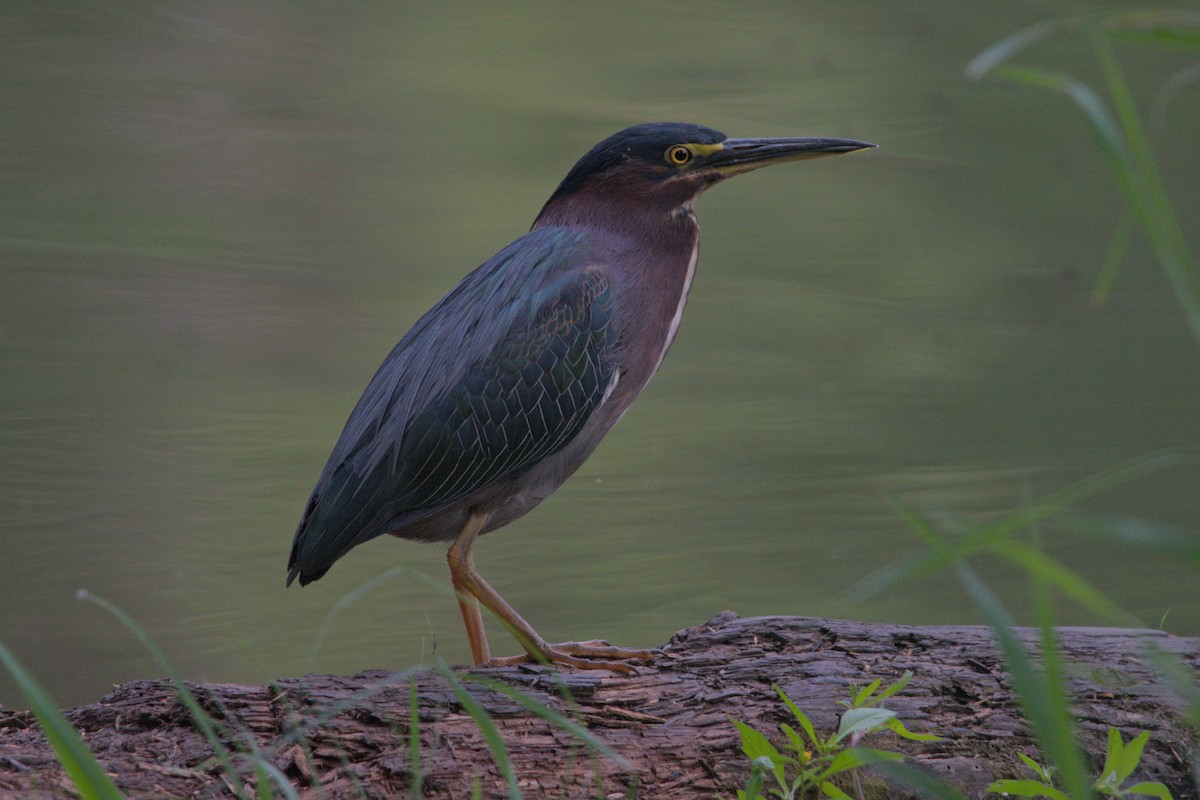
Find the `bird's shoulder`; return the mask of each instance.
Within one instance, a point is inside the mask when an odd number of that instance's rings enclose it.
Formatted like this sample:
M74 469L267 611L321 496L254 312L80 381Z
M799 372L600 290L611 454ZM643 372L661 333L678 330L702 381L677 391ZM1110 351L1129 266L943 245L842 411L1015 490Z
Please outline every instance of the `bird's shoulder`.
M607 266L587 233L567 228L543 227L525 234L478 267L419 319L383 361L353 411L327 465L327 472L346 459L364 458L375 463L402 437L408 422L433 403L457 389L472 369L495 359L512 362L561 345L568 326L593 325L609 330L607 316L611 309L611 285Z
M435 396L457 383L472 366L512 344L531 346L543 335L551 333L556 320L560 323L582 311L610 290L608 268L587 233L567 228L538 228L519 238L477 268L418 320L385 361L382 370L392 364L398 368L391 380L408 383L415 381L426 396Z

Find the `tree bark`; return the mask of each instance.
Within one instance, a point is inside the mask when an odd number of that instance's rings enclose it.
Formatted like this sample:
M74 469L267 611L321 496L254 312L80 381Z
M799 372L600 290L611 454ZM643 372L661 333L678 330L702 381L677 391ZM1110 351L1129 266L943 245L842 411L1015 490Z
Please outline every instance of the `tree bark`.
M746 722L779 742L781 723L794 721L771 687L778 684L810 717L818 730L833 731L850 687L881 679L885 685L910 669L915 675L904 691L886 702L910 730L941 735L938 742L908 742L883 733L873 745L903 751L915 762L976 797L997 777L1026 777L1017 754L1039 757L988 628L890 625L791 617L742 618L728 611L703 624L677 633L654 661L630 676L606 672L554 672L538 666L455 671L455 681L486 711L504 743L523 797L693 798L734 797L750 771L731 717ZM484 797L508 797L509 788L475 719L447 676L429 671L396 674L373 670L348 677L309 675L264 686L188 685L217 724L242 779L253 785L254 768L243 754L255 747L288 778L301 798L405 796L418 781L422 798L466 798L478 782ZM1182 702L1146 656L1147 644L1177 656L1193 676L1200 675L1200 641L1142 629L1060 628L1079 736L1098 774L1109 725L1118 728L1127 740L1144 729L1151 732L1138 777L1165 783L1179 799L1200 797L1193 770L1198 734L1182 717ZM169 681L136 681L119 687L99 702L65 712L102 764L129 797L228 796L231 781ZM0 797L74 797L72 786L30 713L0 711ZM509 685L577 722L628 763L598 754L562 727L547 721L504 693L472 681L479 676ZM908 797L908 792L870 781L873 796ZM411 752L410 718L415 707L420 753ZM1036 631L1021 631L1023 640L1036 650Z

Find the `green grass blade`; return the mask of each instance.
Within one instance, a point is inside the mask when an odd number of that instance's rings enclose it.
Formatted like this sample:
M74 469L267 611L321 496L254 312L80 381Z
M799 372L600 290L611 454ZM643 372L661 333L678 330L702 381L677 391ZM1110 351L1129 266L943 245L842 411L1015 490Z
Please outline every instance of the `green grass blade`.
M1191 50L1200 50L1200 13L1180 10L1142 10L1132 12L1120 13L1105 17L1103 27L1113 38L1127 42Z
M174 687L181 703L186 707L200 731L208 742L228 779L239 797L246 795L244 782L236 771L229 751L216 730L213 718L205 711L191 690L165 654L141 627L121 609L104 599L80 589L76 597L99 606L116 618L129 629L165 671Z
M1055 520L1055 527L1136 547L1140 552L1151 552L1191 562L1193 566L1200 568L1200 534L1180 527L1129 516L1101 513L1072 512L1063 515Z
M1135 211L1174 293L1184 312L1195 339L1200 345L1200 273L1190 255L1186 241L1161 177L1147 136L1140 121L1132 94L1107 36L1098 30L1092 36L1094 46L1105 73L1123 135L1132 154L1136 175L1118 174L1118 181Z
M397 566L374 576L364 583L348 592L338 599L326 614L318 631L314 637L308 653L305 670L311 673L318 653L335 619L345 610L366 595L404 573L406 568L402 566Z
M1147 657L1155 666L1159 673L1165 677L1175 693L1186 702L1184 712L1190 723L1196 728L1200 728L1200 683L1194 670L1177 655L1165 651L1151 640L1145 643Z
M915 508L899 499L893 498L890 504L899 518L931 548L940 548L946 537L937 527L934 522L922 514Z
M1151 114L1151 127L1156 133L1160 133L1165 129L1167 108L1178 92L1184 88L1200 80L1200 61L1176 72L1165 81L1156 97Z
M997 543L988 549L1019 567L1031 576L1052 586L1084 608L1096 614L1111 625L1127 627L1143 627L1142 623L1119 606L1079 575L1037 548L1025 543L1014 540Z
M4 645L0 642L0 661L8 671L36 717L59 762L67 773L84 800L121 800L122 795L73 727L47 692Z
M506 783L511 800L520 800L522 796L517 781L514 769L505 744L497 726L481 703L470 694L451 669L443 664L439 664L436 669L447 681L463 708L475 723L484 739Z
M1200 15L1187 11L1133 12L1123 11L1041 23L1013 34L984 51L969 63L966 74L975 79L991 73L1018 83L1066 93L1083 112L1092 129L1119 188L1145 234L1183 313L1194 339L1200 345L1200 272L1189 251L1188 243L1165 188L1130 91L1112 47L1111 39L1136 37L1162 45L1194 47L1200 42ZM1096 52L1104 70L1115 111L1115 117L1090 87L1069 76L1008 63L1015 54L1058 29L1086 28L1090 32ZM1124 249L1118 240L1111 249L1102 272L1102 282L1110 282L1115 274L1116 258ZM1103 289L1094 296L1104 297Z
M872 573L850 587L839 599L848 604L861 602L903 582L912 580L947 569L961 559L1011 538L1016 534L1039 522L1056 516L1105 491L1151 473L1173 467L1198 463L1196 456L1176 451L1165 450L1134 458L1070 484L1029 505L988 524L979 526L951 539L939 533L934 523L911 508L902 504L898 505L903 519L922 528L921 537L936 544L930 549L897 560Z
M967 795L955 787L931 774L926 770L917 768L904 762L869 758L865 759L873 770L883 775L888 781L906 787L925 800L968 800Z
M1137 176L1133 167L1134 159L1120 127L1112 114L1096 92L1080 81L1070 76L1039 69L1013 66L1000 68L997 72L1008 79L1035 87L1062 92L1068 95L1080 109L1089 123L1107 161L1122 180L1135 180Z
M895 586L945 568L951 560L944 560L926 550L905 556L887 564L854 583L839 596L839 602L852 606L866 601Z
M610 759L623 770L631 772L634 768L632 764L607 744L594 736L582 725L516 688L507 684L477 675L467 675L465 681L484 686L511 699L529 711L578 739L587 746Z
M1052 20L1038 23L1008 36L984 50L969 62L965 72L968 77L978 80L1012 59L1016 55L1031 45L1045 38L1059 29L1063 24L1059 21Z
M256 800L261 800L275 796L271 788L273 782L288 800L300 800L299 795L289 780L277 766L259 752L251 756L251 760L259 777L257 794L255 796Z
M255 800L274 800L275 796L270 784L270 778L262 764L256 764L255 771L257 779Z
M1116 282L1116 279L1128 249L1134 227L1134 219L1131 213L1126 212L1119 222L1098 273L1091 297L1091 301L1094 306L1102 306L1106 304Z
M1060 752L1078 753L1079 749L1074 734L1073 723L1074 719L1066 695L1067 680L1065 666L1055 629L1055 622L1050 592L1051 582L1035 568L1030 574L1036 621L1040 640L1042 666L1044 683L1051 695L1060 701L1060 705L1048 709L1049 713L1057 715L1057 722L1061 724L1057 735L1063 737L1058 746ZM1080 780L1076 774L1071 780ZM1054 772L1061 771L1056 765ZM1049 559L1042 554L1044 562ZM1088 774L1082 778L1087 781ZM1068 728L1065 732L1060 727Z
M317 768L310 742L291 723L285 723L287 727L283 735L275 739L271 746L276 753L281 752L290 744L299 748L308 770L311 775L317 774ZM299 715L286 698L286 692L277 682L271 682L267 685L272 695L272 703L279 703L283 712L283 719L290 720ZM315 791L315 800L326 800L322 784L318 781L312 786Z
M368 701L376 695L400 683L408 680L415 674L426 671L422 668L410 668L392 674L378 683L367 686L335 701L327 703L321 707L320 713L295 726L276 739L274 745L277 749L293 743L304 745L304 737L310 732L320 727L340 715Z
M420 800L423 794L423 780L421 756L420 722L417 685L415 679L409 678L409 739L411 779L409 789L409 795L412 800Z
M1076 742L1072 716L1061 687L1052 684L1037 669L1016 636L1012 619L1000 601L964 561L955 566L960 581L968 591L992 628L1023 710L1044 752L1056 767L1065 792L1075 800L1089 800L1095 796L1088 774L1086 761Z

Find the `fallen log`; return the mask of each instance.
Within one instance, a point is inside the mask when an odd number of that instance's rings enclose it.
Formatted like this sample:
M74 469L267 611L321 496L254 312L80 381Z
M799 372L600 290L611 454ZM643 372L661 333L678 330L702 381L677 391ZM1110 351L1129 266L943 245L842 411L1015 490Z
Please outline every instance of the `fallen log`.
M1038 757L988 628L890 625L793 617L742 618L726 611L705 624L678 632L655 660L632 675L598 672L557 673L538 666L456 671L454 682L433 670L396 674L374 670L347 677L311 675L263 686L189 685L232 751L260 750L305 798L405 796L418 780L423 798L463 798L477 782L485 797L508 797L509 788L470 709L472 699L486 711L506 747L518 785L525 797L699 798L734 797L750 771L731 718L739 719L778 740L780 723L793 721L771 686L779 685L821 730L834 730L850 687L881 678L886 684L910 669L915 675L904 691L887 702L909 729L943 736L939 742L908 742L883 733L875 745L906 752L912 760L978 798L994 778L1022 776L1018 753ZM1138 776L1163 782L1181 799L1200 797L1192 767L1198 736L1181 716L1181 702L1145 656L1146 642L1177 657L1200 676L1200 641L1154 631L1096 628L1060 629L1080 737L1098 772L1108 728L1115 725L1127 739L1143 730L1151 731ZM66 714L117 784L130 797L222 796L237 779L223 770L170 681L135 681ZM31 713L0 710L0 796L59 798L76 796ZM514 687L583 726L625 761L599 754L566 729L476 678L486 678ZM254 770L245 757L235 757L240 778L253 785ZM420 748L414 759L409 724L415 712ZM1035 631L1020 632L1033 647ZM885 796L909 796L894 787Z

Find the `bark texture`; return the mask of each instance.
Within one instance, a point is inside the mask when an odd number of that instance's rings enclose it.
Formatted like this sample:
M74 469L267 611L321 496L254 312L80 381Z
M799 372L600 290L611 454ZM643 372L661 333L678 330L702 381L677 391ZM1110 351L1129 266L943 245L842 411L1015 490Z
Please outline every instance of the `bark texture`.
M779 724L793 720L772 689L777 684L825 731L834 729L850 684L895 680L905 669L915 673L907 689L887 702L912 731L938 733L941 742L911 743L885 734L874 745L897 750L978 798L993 778L1023 776L1017 753L1038 757L988 628L903 626L791 617L742 618L727 611L706 623L677 633L656 660L629 676L605 672L554 673L538 666L457 671L458 686L434 671L399 675L375 670L347 677L311 675L262 686L190 685L203 707L214 717L242 778L253 782L253 768L242 754L254 746L290 780L301 798L404 797L418 780L422 798L467 798L478 781L485 797L507 797L510 790L469 707L485 708L506 748L524 798L693 798L734 797L749 772L731 716L780 740ZM1198 735L1181 717L1181 702L1146 657L1146 644L1176 655L1193 675L1200 675L1200 640L1141 630L1068 628L1061 631L1080 734L1098 772L1108 726L1116 726L1127 739L1144 729L1151 733L1139 777L1164 782L1178 799L1200 797L1192 770ZM98 702L66 713L117 784L130 797L228 797L232 783L169 681L136 681L120 687ZM76 795L30 713L0 711L0 797L60 798ZM477 676L501 682L574 719L629 763L598 754L501 691L473 681ZM907 792L867 780L872 796L907 797ZM419 759L410 750L413 695L418 719Z

